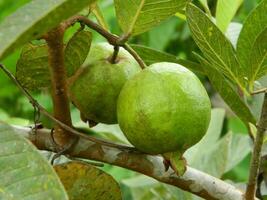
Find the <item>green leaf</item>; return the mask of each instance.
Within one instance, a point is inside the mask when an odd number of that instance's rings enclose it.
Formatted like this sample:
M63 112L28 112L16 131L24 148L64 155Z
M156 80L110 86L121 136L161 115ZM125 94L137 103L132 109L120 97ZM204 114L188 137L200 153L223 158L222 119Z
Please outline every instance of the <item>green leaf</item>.
M71 162L55 166L54 167L64 186L68 193L70 200L77 200L75 199L84 200L120 200L122 199L119 185L110 175L99 169L91 165L85 163L79 162Z
M231 80L235 81L242 89L244 85L243 73L235 56L235 53L233 47L229 41L224 35L208 17L198 8L192 4L188 4L186 13L189 25L194 39L200 49L203 53L205 57L211 64L215 68L225 75Z
M136 1L130 0L114 0L116 12L119 24L126 35L137 35L147 31L153 27L159 24L164 20L175 14L177 12L183 10L189 0L134 0Z
M67 200L68 198L61 183L56 174L50 165L41 154L39 154L35 147L27 140L19 134L16 130L5 124L1 123L0 126L0 140L1 144L0 153L0 175L1 179L0 186L0 199L26 199L33 200L37 199L44 200L48 197L52 199Z
M229 24L235 15L238 9L243 2L243 0L230 0L232 1L226 0L219 0L217 1L216 14L216 23L222 32L224 32L226 31Z
M101 9L97 3L94 3L92 6L92 11L96 18L98 22L105 30L109 30L108 24L107 23L105 19L101 10Z
M20 57L17 63L16 68L16 76L17 80L21 83L23 87L29 90L35 91L36 90L49 88L50 86L50 79L48 58L48 50L47 45L37 45L27 44L29 45L25 45L23 49Z
M232 87L231 85L223 75L217 70L213 68L209 62L200 56L196 54L195 54L205 70L206 74L214 88L215 88L224 100L236 115L246 124L250 122L255 124L255 119L249 108L240 97L237 93Z
M248 73L249 79L251 84L253 85L255 80L257 80L263 76L266 75L267 71L267 26L259 35L256 40L252 46L249 57L249 64L248 66L250 67Z
M267 26L267 0L263 0L258 5L249 15L245 21L243 25L243 29L241 31L240 36L238 40L237 47L237 56L242 67L243 67L243 71L248 72L245 74L249 77L251 77L251 75L249 74L251 66L250 65L250 60L251 50L256 40L256 39L259 35Z
M204 73L204 72L201 65L197 63L191 61L180 59L175 56L174 55L159 51L155 50L151 48L140 45L131 45L131 46L139 55L144 61L147 65L150 65L154 63L161 62L171 62L175 63L180 64L189 69L200 73Z
M63 20L73 15L78 12L84 7L95 1L96 0L79 0L78 4L76 0L34 0L19 9L14 13L5 19L0 25L0 59L2 59L12 52L15 49L26 43L31 40L41 37L45 33L58 24Z
M210 10L208 5L208 1L206 0L198 0L202 5L204 8L207 14L211 16Z
M74 35L69 41L65 49L65 63L68 77L72 76L77 70L84 62L87 57L88 54L90 49L92 40L92 36L91 32L84 30L75 33Z

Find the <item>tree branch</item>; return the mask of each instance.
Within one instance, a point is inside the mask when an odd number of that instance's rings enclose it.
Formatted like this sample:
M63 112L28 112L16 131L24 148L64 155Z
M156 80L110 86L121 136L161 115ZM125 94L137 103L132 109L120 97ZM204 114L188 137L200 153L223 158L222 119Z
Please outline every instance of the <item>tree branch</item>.
M249 200L254 199L255 194L257 185L257 180L259 172L260 163L261 159L261 153L264 137L265 132L267 128L267 94L265 93L261 116L257 126L257 132L255 140L252 158L250 167L250 171L249 180L247 186L246 195L246 199Z
M64 23L64 27L65 29L77 22L79 22L84 25L85 25L94 30L104 37L110 44L114 46L118 46L122 47L126 50L133 56L143 70L146 66L146 65L144 62L136 52L126 43L127 41L127 40L125 36L120 37L109 32L99 25L95 23L86 17L85 16L77 15L70 18L66 21Z
M203 198L211 200L243 200L243 195L242 191L223 181L188 166L184 176L178 177L172 169L165 171L165 167L163 163L163 158L160 156L155 156L149 155L127 148L120 148L112 147L90 141L85 138L80 137L70 156L98 161L118 166L138 172L153 178L164 183L175 186ZM34 136L29 128L15 126L18 133L31 140L38 149L43 150L53 151L53 144L51 139L50 130L46 129L39 129Z

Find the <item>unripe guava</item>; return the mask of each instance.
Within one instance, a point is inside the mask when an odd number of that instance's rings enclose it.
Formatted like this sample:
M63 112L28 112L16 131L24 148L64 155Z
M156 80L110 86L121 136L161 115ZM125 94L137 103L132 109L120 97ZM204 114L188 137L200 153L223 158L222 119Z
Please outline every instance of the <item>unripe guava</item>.
M160 154L177 151L183 152L188 148L197 143L203 137L207 130L209 124L211 112L211 106L209 98L205 89L196 75L187 69L180 65L172 63L163 62L154 64L137 74L131 79L127 81L120 93L117 106L117 116L120 127L127 138L137 149L150 154Z
M82 68L70 79L69 90L69 95L71 100L74 104L81 112L82 116L89 120L109 124L117 123L116 109L118 96L122 87L128 79L141 70L139 65L129 53L123 49L120 49L117 59L115 64L111 64L109 60L113 53L113 46L106 43L100 43L92 46L88 58L88 65Z

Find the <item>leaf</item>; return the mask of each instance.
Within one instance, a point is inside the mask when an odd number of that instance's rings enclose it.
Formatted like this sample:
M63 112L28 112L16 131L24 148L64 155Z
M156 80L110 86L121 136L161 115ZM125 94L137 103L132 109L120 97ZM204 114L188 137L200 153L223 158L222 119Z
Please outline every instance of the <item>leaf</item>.
M231 22L233 23L230 23L225 34L228 39L232 44L235 49L236 49L237 43L239 36L240 33L242 28L242 24L235 22Z
M177 175L178 176L182 176L186 171L186 161L184 157L183 159L181 152L172 152L170 156L170 163L172 168L175 172Z
M228 162L226 168L224 172L225 173L231 170L232 169L244 159L251 151L251 146L250 144L251 140L249 136L247 135L237 134L233 134L232 140L231 141L231 145L229 151Z
M217 1L216 14L216 23L222 32L224 32L226 31L228 26L235 15L238 9L243 2L243 0L219 0Z
M180 59L175 56L174 55L159 51L155 50L151 48L140 45L131 45L131 46L139 55L144 61L147 65L150 65L154 63L161 62L171 62L175 63L180 64L189 69L200 73L204 73L204 72L201 65L197 63L191 61Z
M252 46L249 57L249 62L250 70L248 71L249 79L252 85L253 83L254 85L254 81L257 80L265 75L266 75L267 71L267 25L266 28L261 32Z
M223 75L217 70L213 68L209 62L200 56L196 54L195 54L205 70L206 74L214 88L215 88L224 100L236 115L246 124L250 122L253 123L256 121L253 115L247 105L242 101L240 97Z
M111 176L107 174L103 171L91 165L79 162L70 162L60 165L54 166L54 168L61 180L64 186L68 193L70 200L77 200L75 199L84 200L120 200L122 199L120 190L119 185Z
M88 54L91 46L92 39L92 35L90 31L83 30L75 33L73 36L69 41L65 49L65 63L68 77L72 76L77 70L84 62L87 57Z
M258 5L249 15L245 21L238 40L237 47L237 56L241 65L242 66L244 71L249 72L251 67L249 61L251 53L251 50L255 42L257 37L267 26L267 11L266 13L267 7L267 0L263 0ZM245 74L249 77L251 77L249 73Z
M44 89L50 87L50 75L48 69L49 65L48 60L48 49L46 45L33 45L29 44L25 46L24 47L20 57L17 63L16 68L16 76L17 80L21 83L24 88L35 91L40 89Z
M96 18L98 22L105 30L109 30L109 28L107 22L106 22L101 10L98 4L96 3L95 3L92 5L93 7L92 11Z
M204 8L207 14L209 14L211 16L210 10L208 5L208 1L206 0L198 0L202 5Z
M130 0L114 0L116 13L120 27L121 27L125 35L137 35L147 31L153 27L159 24L164 20L175 14L177 12L181 11L187 4L188 0Z
M84 7L95 1L96 0L79 0L78 4L76 0L34 0L19 9L11 15L4 20L0 25L0 58L1 60L17 48L31 40L41 37L45 33L58 24L63 20L73 15L78 12Z
M205 57L210 63L211 65L222 73L226 75L229 79L234 81L243 88L244 83L242 70L239 65L238 61L237 61L233 47L229 41L224 35L208 17L198 8L192 4L188 4L186 13L190 29L192 33L194 39L200 49L203 53Z
M0 175L1 179L0 186L0 199L26 199L33 200L37 199L44 200L48 197L52 199L67 200L68 198L61 183L58 178L54 171L49 164L41 154L39 154L35 147L27 140L9 126L2 123L0 125L0 139L1 143L0 154Z

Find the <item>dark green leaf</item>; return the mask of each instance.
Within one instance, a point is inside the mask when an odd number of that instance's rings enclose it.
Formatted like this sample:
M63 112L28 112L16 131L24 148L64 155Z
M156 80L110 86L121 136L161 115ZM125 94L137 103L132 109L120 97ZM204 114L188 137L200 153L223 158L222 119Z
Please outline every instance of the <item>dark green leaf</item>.
M237 84L243 88L244 84L244 80L242 71L236 58L235 53L233 47L229 41L224 35L208 17L198 8L192 4L188 4L187 9L187 17L190 28L194 39L198 46L201 50L206 58L211 64L215 68L225 75L231 80L235 81Z
M54 167L64 186L68 193L70 200L78 200L76 199L83 200L120 200L122 199L120 190L119 185L110 175L99 169L91 165L85 163L79 162L71 162L59 165Z
M0 140L1 144L0 153L0 175L1 179L0 186L1 190L0 195L0 199L6 200L8 199L12 199L16 200L21 199L35 200L37 199L44 200L48 197L52 199L63 200L67 200L68 198L60 181L53 170L50 165L41 154L39 154L35 147L27 140L23 137L19 135L18 136L19 132L9 126L4 124L0 124Z
M189 69L200 73L204 73L201 65L197 63L191 61L180 59L173 55L163 52L155 50L151 48L139 45L131 45L132 47L139 55L144 61L147 65L150 65L154 63L161 62L171 62L175 63L180 64Z
M238 40L237 49L237 56L241 65L249 78L250 77L252 76L249 74L251 66L250 65L250 58L251 50L258 36L267 26L267 11L266 13L267 7L267 0L263 0L249 15L245 21Z
M117 17L120 25L123 31L127 35L137 35L147 31L153 27L159 24L164 20L175 14L177 12L182 10L187 4L188 0L134 0L136 1L130 0L114 0Z
M35 45L27 44L23 49L20 57L17 63L16 70L16 76L17 80L21 83L24 88L35 91L35 90L44 89L50 87L50 75L48 69L49 71L48 65L49 67L48 58L48 50L47 45Z
M96 0L79 0L78 4L76 0L34 0L24 6L8 17L0 24L0 59L5 57L15 49L31 40L42 36L46 32L57 25L63 20L73 15L78 12L84 7L95 1Z
M255 119L247 105L244 102L226 79L219 71L213 68L209 62L200 56L196 54L195 54L205 70L206 74L214 88L215 88L224 100L236 115L245 123L252 122L250 123L255 123Z
M257 80L263 76L266 75L267 71L267 25L266 27L259 35L252 46L249 57L249 63L248 74L251 85L253 86L255 80ZM252 86L251 89L253 89Z
M84 62L87 57L88 54L90 49L92 40L92 36L91 32L83 30L75 33L68 43L65 50L65 63L67 71L67 76L69 77L73 75L77 70Z

